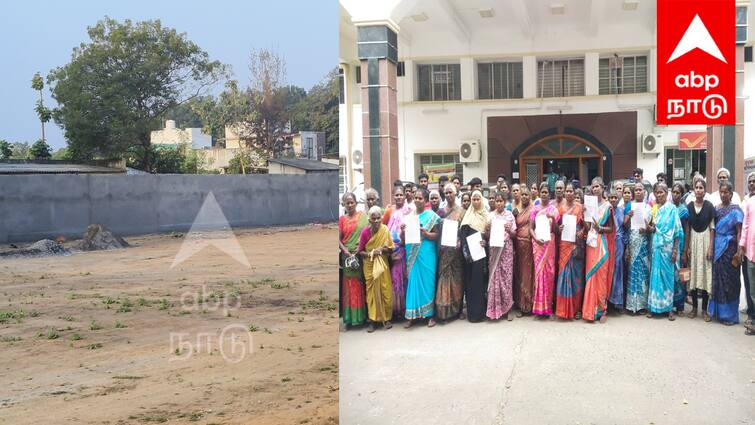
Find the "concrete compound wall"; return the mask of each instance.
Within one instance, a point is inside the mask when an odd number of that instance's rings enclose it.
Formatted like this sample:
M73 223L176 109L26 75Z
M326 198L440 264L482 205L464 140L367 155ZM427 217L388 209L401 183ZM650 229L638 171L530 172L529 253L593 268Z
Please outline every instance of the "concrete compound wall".
M103 224L119 235L129 235L171 231L186 231L190 228L207 197L211 191L220 209L232 227L255 227L337 221L338 215L338 181L337 173L301 176L283 175L72 175L34 175L0 176L0 243L31 241L59 236L81 237L88 224Z

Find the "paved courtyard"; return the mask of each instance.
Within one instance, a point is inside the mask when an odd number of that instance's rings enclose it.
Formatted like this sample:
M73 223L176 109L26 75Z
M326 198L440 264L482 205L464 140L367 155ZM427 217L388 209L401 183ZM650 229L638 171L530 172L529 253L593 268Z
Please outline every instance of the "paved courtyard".
M458 321L430 329L423 325L407 330L398 324L388 331L378 329L371 335L362 329L340 333L340 417L343 424L485 424L755 424L755 337L746 336L742 325L727 327L718 323L680 317L673 323L662 317L626 316L610 316L606 324L541 320L531 317L499 322L473 323Z

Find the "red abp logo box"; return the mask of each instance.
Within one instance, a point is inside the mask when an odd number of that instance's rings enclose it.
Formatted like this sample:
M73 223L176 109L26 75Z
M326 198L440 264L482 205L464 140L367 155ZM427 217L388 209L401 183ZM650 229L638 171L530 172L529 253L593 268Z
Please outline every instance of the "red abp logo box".
M722 124L735 124L736 81L735 74L735 0L657 0L657 123L666 125L685 124L705 125Z

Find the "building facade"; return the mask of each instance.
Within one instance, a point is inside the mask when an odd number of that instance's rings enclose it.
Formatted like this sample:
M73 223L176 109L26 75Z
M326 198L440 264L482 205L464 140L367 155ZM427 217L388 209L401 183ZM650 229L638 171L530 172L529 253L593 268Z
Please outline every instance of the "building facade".
M737 2L738 23L748 29L738 45L738 125L730 130L697 126L665 126L655 124L656 72L655 0L565 0L557 3L539 0L395 0L376 2L340 0L340 75L341 79L340 146L344 187L378 186L385 200L392 179L415 180L419 172L428 172L432 179L442 174L460 174L465 182L476 176L491 183L502 173L511 180L530 183L539 182L550 169L586 184L597 174L609 179L628 178L635 167L644 168L645 178L654 182L656 173L667 172L673 180L687 179L694 170L710 175L721 165L729 165L741 192L742 170L735 158L755 155L755 106L755 70L752 63L753 23L751 2Z

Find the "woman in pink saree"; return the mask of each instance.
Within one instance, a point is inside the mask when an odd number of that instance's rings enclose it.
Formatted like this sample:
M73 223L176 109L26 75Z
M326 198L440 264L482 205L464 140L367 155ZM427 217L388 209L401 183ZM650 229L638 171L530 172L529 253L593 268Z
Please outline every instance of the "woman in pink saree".
M393 196L394 204L385 209L382 221L388 228L394 243L394 248L391 254L391 276L393 291L393 316L399 318L403 318L405 313L405 303L407 283L406 256L405 248L400 239L400 227L404 216L410 212L410 208L405 203L404 189L400 185L393 188Z
M549 196L548 184L544 182L540 186L540 196L543 201L534 207L530 217L530 232L532 240L532 250L534 265L534 288L532 313L544 317L554 318L553 313L554 288L556 277L556 259L555 255L557 242L555 235L555 227L560 217L558 210L554 205L548 202ZM548 224L550 228L550 240L547 241L537 238L536 223L538 215L548 217Z

